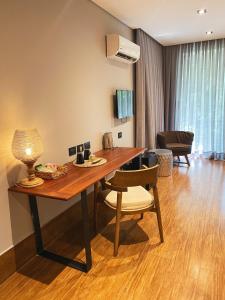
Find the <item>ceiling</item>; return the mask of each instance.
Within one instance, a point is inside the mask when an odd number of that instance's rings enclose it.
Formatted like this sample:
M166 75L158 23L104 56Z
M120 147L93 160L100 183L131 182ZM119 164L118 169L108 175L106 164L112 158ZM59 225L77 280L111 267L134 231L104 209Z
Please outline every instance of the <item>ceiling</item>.
M141 28L163 45L170 45L211 39L224 38L225 36L225 0L119 0L91 0L127 25L132 28ZM202 8L206 8L208 12L204 15L197 15L196 10ZM214 32L211 36L206 35L206 31L212 31Z

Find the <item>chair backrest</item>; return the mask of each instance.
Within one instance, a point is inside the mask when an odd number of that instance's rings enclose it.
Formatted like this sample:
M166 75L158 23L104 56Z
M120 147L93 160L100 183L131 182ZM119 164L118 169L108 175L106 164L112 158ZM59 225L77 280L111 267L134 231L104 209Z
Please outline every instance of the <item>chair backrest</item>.
M177 139L179 143L188 144L188 145L192 145L192 144L194 137L194 133L186 131L178 131L176 133L177 135Z
M166 144L171 143L175 143L177 142L177 138L176 133L175 131L167 131L163 132L159 132L157 135L157 143L160 148L164 149L166 148Z
M130 171L123 171L117 170L114 176L114 177L109 180L112 185L120 187L121 187L144 186L149 184L153 187L155 187L157 182L158 169L158 165L155 166L150 168L145 168L140 170Z
M161 132L157 134L157 141L160 148L165 148L167 143L181 143L185 144L192 145L193 140L194 136L194 133L186 131L164 131L166 132Z

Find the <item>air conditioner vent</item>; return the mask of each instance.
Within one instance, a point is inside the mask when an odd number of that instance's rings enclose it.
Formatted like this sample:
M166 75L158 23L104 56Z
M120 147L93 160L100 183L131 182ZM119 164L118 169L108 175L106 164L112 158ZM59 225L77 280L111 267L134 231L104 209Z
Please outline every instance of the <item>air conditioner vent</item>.
M118 52L116 55L116 56L124 59L129 60L133 62L136 62L136 59L125 54Z

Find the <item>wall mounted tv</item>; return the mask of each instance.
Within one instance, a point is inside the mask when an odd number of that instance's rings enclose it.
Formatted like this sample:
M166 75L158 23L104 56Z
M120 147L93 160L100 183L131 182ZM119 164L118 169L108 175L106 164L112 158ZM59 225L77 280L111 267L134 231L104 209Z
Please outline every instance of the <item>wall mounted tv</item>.
M116 95L114 103L114 109L116 118L121 119L129 117L132 117L134 113L133 106L133 91L129 90L117 90L116 93Z

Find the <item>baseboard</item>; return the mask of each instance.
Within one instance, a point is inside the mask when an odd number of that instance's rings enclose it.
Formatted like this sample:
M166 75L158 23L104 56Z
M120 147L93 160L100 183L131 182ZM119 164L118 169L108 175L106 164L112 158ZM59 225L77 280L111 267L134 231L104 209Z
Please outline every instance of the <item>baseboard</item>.
M10 276L36 255L35 242L34 234L31 235L12 248L7 251L0 256L0 283L7 279ZM71 207L58 216L42 227L42 234L45 246L49 244L71 228L71 223L73 227L74 226L81 226L81 210L80 201ZM89 213L91 217L93 214L93 192L88 195Z

